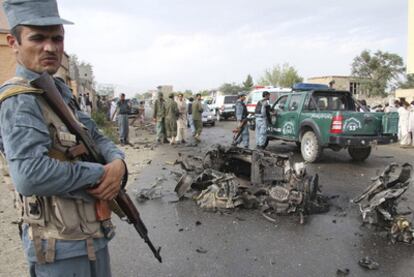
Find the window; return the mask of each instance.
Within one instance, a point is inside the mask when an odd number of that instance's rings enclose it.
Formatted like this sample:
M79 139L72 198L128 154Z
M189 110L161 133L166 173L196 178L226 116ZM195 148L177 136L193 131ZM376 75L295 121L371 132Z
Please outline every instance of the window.
M336 111L347 110L346 99L346 95L321 95L315 94L317 95L314 95L309 104L309 110L315 110L317 109L321 111Z
M224 99L224 104L232 104L236 103L236 102L238 98L238 96L236 95L234 96L225 96Z
M285 96L280 97L278 101L275 103L274 108L275 109L283 110L287 101L288 97L288 95L283 95Z
M299 107L300 102L302 98L302 95L292 95L291 98L288 109L290 111L296 111Z

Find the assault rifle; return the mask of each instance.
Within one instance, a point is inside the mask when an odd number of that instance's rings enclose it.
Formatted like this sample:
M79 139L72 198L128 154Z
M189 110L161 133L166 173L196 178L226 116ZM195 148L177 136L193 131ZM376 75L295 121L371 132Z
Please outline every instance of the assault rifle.
M245 126L247 125L249 121L254 119L255 118L249 116L242 120L237 128L233 129L233 136L232 145L235 146L236 146Z
M98 149L88 131L81 126L68 106L64 101L54 82L54 80L49 74L45 72L38 78L32 81L31 85L44 91L42 95L51 108L58 116L72 133L75 134L80 143L70 154L74 156L80 156L85 157L88 161L102 164L106 164L105 160L99 149ZM148 231L140 216L139 212L126 192L125 187L127 180L127 172L122 182L122 186L118 194L114 200L110 201L97 200L96 209L97 218L105 227L110 221L110 211L109 207L122 219L133 225L141 237L148 245L157 260L161 263L162 259L160 255L161 248L155 249L148 236Z

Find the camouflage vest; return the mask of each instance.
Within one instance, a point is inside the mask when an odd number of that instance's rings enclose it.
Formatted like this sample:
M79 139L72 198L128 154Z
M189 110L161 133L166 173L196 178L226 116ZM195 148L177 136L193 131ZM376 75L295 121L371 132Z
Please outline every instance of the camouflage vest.
M17 195L17 205L20 209L22 222L29 225L29 238L34 241L36 256L39 263L49 262L54 262L55 254L55 246L56 240L86 240L88 256L90 260L96 260L95 253L93 247L93 238L100 238L104 236L101 229L101 223L96 219L95 206L95 202L87 202L80 199L63 198L58 196L48 196L50 197L32 195L28 197ZM9 97L19 94L28 93L37 94L37 99L46 123L49 129L49 132L52 143L48 153L49 157L62 161L76 161L66 156L67 149L77 144L76 136L70 133L66 126L51 108L41 95L42 91L31 87L27 81L21 78L15 77L4 84L13 84L0 95L0 103ZM7 167L7 162L3 153L0 157L2 167L3 175L6 181L12 186ZM47 247L46 251L42 249L41 240L47 240Z

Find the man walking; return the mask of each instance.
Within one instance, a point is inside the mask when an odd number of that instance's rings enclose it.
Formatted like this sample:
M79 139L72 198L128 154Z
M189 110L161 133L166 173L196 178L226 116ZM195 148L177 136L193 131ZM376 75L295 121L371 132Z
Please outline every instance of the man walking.
M170 141L170 144L175 144L176 142L177 130L177 121L179 113L177 104L174 100L174 93L170 93L165 105L165 119L166 133L167 137Z
M188 121L190 128L192 136L196 135L195 134L195 130L194 123L192 115L192 107L194 99L193 97L189 97L189 102L187 107L188 115Z
M178 96L177 103L179 115L177 122L177 133L178 133L177 137L177 141L181 143L186 143L185 139L186 135L187 121L187 106L186 104L182 93L179 93Z
M196 94L196 98L192 105L192 116L195 128L194 139L198 142L202 141L201 140L200 138L203 126L202 123L202 116L203 108L201 100L201 94L197 93L199 94Z
M164 100L162 92L158 92L158 96L154 103L153 116L153 121L156 122L156 139L157 143L164 143L168 142L165 131L165 100Z
M270 106L269 102L270 94L267 90L262 93L263 99L258 102L256 106L255 112L256 132L256 141L257 149L265 149L267 145L267 129L269 125L270 127L271 121Z
M240 143L241 143L243 147L248 148L249 148L249 127L247 123L247 119L248 113L247 108L245 102L246 96L244 93L240 93L242 94L239 94L239 98L236 103L236 112L237 128L241 128L241 134L236 142L236 145Z
M125 98L125 94L121 92L120 99L117 104L117 107L114 113L114 118L118 113L118 122L119 136L121 145L129 144L128 135L129 137L129 127L128 116L131 106L130 108L130 103Z
M70 149L81 147L75 135L71 133L56 113L46 102L42 90L32 87L30 82L45 73L51 75L55 74L60 66L64 47L64 33L63 24L71 24L59 17L56 0L5 0L3 5L11 30L6 38L16 57L17 62L16 75L0 87L0 150L4 153L14 187L19 194L18 200L22 208L22 238L23 246L28 263L30 276L86 276L111 276L110 262L107 244L109 240L102 231L101 223L96 218L95 203L97 199L108 200L115 198L119 191L121 182L126 170L123 153L108 139L100 133L95 123L84 113L79 111L69 88L61 81L54 77L54 84L76 119L85 126L108 164L104 165L82 160L82 155L75 158L68 154Z

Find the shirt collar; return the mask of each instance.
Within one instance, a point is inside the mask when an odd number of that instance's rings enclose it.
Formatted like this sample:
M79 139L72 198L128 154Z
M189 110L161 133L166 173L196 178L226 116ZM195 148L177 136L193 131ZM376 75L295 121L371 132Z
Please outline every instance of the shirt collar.
M20 64L18 64L16 68L16 76L21 77L29 81L29 82L39 77L41 75L28 69L22 65Z

